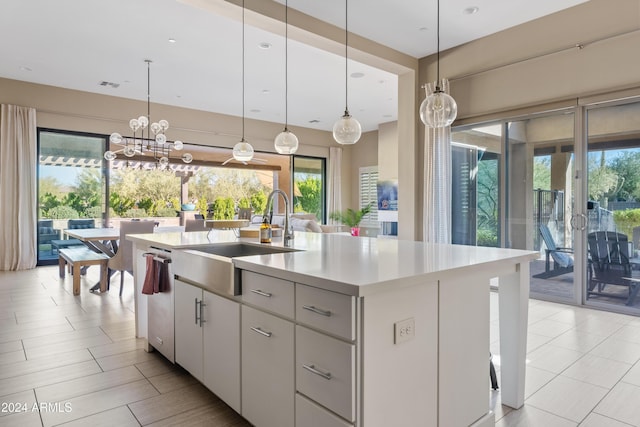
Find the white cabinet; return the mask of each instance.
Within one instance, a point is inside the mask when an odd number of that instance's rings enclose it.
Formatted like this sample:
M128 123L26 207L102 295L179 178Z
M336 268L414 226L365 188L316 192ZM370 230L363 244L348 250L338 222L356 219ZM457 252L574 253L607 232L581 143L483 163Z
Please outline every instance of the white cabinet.
M202 289L183 282L179 280L175 280L175 346L176 362L189 372L193 376L200 381L203 382L203 335L201 326L202 294Z
M294 326L292 322L265 312L243 305L242 312L242 414L249 422L259 427L294 427L294 406L295 392L294 369Z
M235 410L240 413L240 305L236 302L204 290L176 279L175 284L175 300L176 362Z
M224 401L237 412L241 411L240 375L240 304L207 291L203 291L204 307L203 311L204 369L204 385Z

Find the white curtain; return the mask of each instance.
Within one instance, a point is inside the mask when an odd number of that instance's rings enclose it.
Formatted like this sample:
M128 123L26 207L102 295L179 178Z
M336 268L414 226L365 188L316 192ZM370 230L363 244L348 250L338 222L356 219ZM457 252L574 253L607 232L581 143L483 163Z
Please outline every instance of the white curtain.
M424 189L425 193L423 210L424 214L424 241L434 243L451 243L451 127L435 128L425 126L425 134ZM439 86L448 95L449 91L449 81L443 78ZM435 82L425 85L426 96L428 96L435 91Z
M329 147L329 162L328 185L328 204L327 202L328 213L342 211L341 196L342 198L341 189L341 179L342 147ZM336 223L334 220L329 220L330 225Z
M34 268L37 262L36 231L37 212L36 191L37 146L36 139L36 111L32 108L2 104L0 114L0 201L0 270L21 270Z

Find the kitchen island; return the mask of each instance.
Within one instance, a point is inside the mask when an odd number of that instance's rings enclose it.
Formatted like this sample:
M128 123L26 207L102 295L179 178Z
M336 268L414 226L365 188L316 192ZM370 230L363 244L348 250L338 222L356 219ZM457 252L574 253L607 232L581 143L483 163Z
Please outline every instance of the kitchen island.
M489 279L499 277L502 403L518 409L524 403L524 389L529 272L529 263L538 253L518 250L449 245L315 233L297 233L289 251L232 258L241 295L231 295L208 287L208 277L197 274L198 258L212 256L197 250L225 242L244 241L259 245L254 239L237 239L232 232L215 230L211 232L128 235L136 247L136 306L137 334L154 344L148 333L147 302L157 297L140 294L144 270L143 252L159 250L174 259L176 361L256 426L469 426L492 426L495 418L489 409ZM186 355L180 356L187 346L181 337L195 335L191 332L178 333L181 324L194 324L194 314L184 315L181 300L195 313L195 325L203 331ZM207 340L208 330L218 338ZM222 323L226 326L216 331L215 325ZM277 239L270 246L283 246ZM213 320L222 313L227 313L223 319ZM183 297L194 290L195 297Z

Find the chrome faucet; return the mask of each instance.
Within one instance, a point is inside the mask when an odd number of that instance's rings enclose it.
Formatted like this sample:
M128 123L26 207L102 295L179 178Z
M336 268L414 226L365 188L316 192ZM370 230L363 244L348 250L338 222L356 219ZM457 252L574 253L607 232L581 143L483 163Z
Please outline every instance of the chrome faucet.
M284 246L289 246L294 237L292 227L290 223L289 200L285 192L279 189L275 189L268 195L267 200L265 211L265 215L268 215L272 208L273 202L274 197L278 194L282 195L285 203L285 210L284 233L283 239L284 241ZM272 221L272 217L270 221Z

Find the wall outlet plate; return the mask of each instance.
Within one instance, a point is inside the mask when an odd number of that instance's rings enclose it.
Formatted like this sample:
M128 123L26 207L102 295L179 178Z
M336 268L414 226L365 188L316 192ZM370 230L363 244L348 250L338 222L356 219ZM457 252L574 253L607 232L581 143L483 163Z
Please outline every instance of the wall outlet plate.
M415 334L415 322L414 318L410 318L394 323L394 344L399 344L410 340L414 338Z

